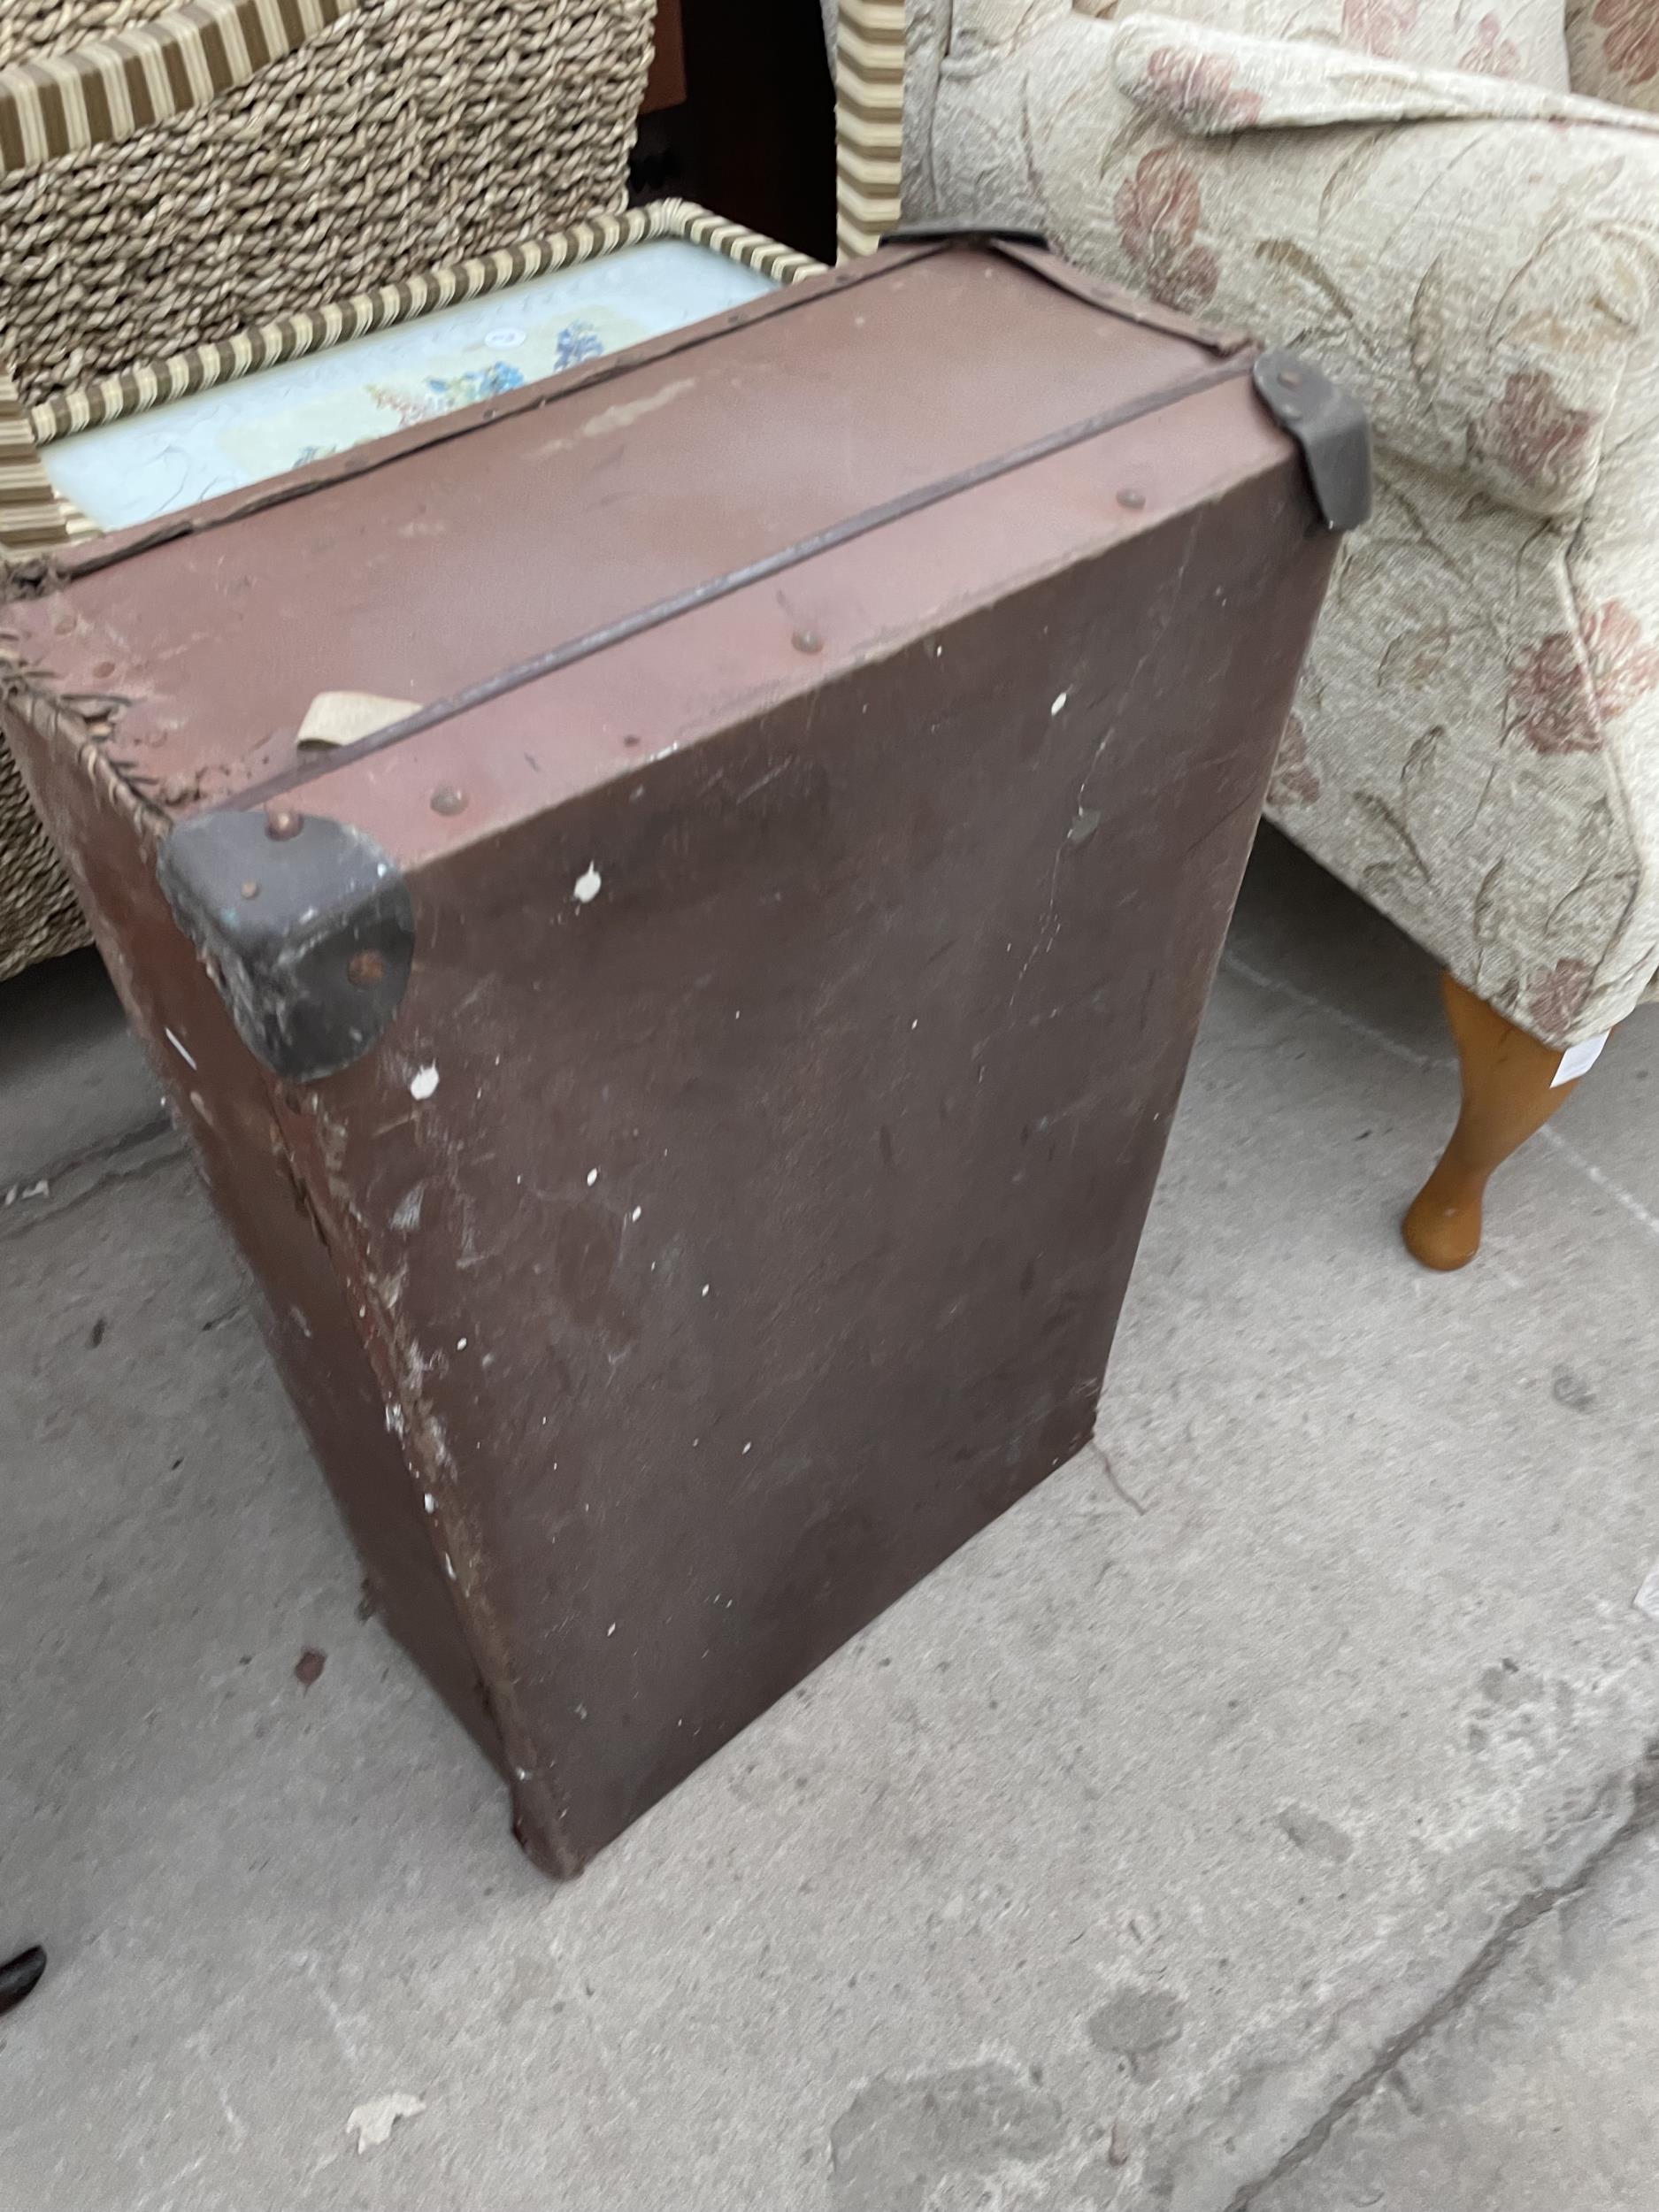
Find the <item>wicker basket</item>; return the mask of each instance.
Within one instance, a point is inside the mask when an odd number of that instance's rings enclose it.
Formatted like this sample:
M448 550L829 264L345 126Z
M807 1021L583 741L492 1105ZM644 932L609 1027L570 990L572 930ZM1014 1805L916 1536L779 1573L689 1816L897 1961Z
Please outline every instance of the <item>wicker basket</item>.
M0 21L0 358L10 365L15 396L0 425L0 544L19 552L62 539L68 521L34 454L26 411L60 409L88 386L193 349L227 347L253 327L557 231L578 218L618 210L651 45L655 0L9 0ZM0 741L0 976L85 940L76 909Z

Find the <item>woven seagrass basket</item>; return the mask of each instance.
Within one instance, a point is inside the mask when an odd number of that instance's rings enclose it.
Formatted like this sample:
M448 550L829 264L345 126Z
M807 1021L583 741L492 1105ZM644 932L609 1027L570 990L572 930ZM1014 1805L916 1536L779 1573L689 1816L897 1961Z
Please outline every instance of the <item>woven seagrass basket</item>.
M243 351L250 330L558 232L574 220L624 207L626 165L649 58L655 0L0 0L0 550L37 559L75 527L37 457L42 421L83 415L86 388L196 351ZM0 740L0 977L86 940L74 902Z

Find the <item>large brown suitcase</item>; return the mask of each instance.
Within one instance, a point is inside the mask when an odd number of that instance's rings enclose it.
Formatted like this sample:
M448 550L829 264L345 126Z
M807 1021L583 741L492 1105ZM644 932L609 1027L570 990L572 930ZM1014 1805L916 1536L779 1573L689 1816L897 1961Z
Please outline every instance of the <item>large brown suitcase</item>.
M4 721L86 899L106 957L265 1296L270 1340L391 1626L510 1778L518 1835L539 1865L566 1875L913 1582L1082 1446L1181 1079L1363 442L1318 377L1097 287L1018 244L912 243L657 342L64 556L10 611L22 644ZM301 720L325 690L416 702L417 710L347 750L296 751Z

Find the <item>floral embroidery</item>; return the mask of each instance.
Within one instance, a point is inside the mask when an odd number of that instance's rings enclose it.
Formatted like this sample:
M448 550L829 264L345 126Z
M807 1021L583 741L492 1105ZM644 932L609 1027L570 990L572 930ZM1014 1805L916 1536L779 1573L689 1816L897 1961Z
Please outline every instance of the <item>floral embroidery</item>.
M1396 56L1405 37L1416 27L1419 13L1419 0L1343 0L1342 22L1345 35L1363 50L1379 56Z
M1505 727L1520 734L1539 753L1548 756L1598 749L1602 741L1592 689L1571 635L1558 631L1515 657L1510 664Z
M498 361L484 370L466 372L447 379L427 378L423 391L414 392L388 386L372 385L365 388L378 404L396 415L401 426L409 427L523 386L524 373L511 365Z
M1479 425L1471 427L1471 451L1494 462L1517 480L1554 489L1571 481L1582 465L1594 418L1588 411L1562 405L1553 377L1544 370L1512 372L1501 398L1492 402Z
M1511 660L1506 726L1545 756L1600 749L1604 722L1624 712L1659 685L1659 649L1645 643L1640 624L1620 601L1609 601L1583 623L1580 639L1563 631L1550 634Z
M1310 761L1305 728L1294 711L1289 717L1268 791L1266 803L1276 808L1313 804L1320 796L1321 780Z
M1472 42L1459 58L1456 65L1460 70L1504 78L1518 77L1522 73L1522 58L1519 48L1511 41L1503 37L1501 19L1494 12L1488 12L1479 19Z
M1399 687L1419 689L1431 682L1442 668L1454 642L1454 626L1449 619L1419 625L1394 634L1385 649L1378 664L1379 688Z
M561 328L558 338L556 362L557 370L562 371L586 360L602 356L605 350L604 342L589 324L579 319Z
M1659 650L1645 643L1640 623L1621 601L1606 602L1583 626L1592 673L1602 714L1609 718L1621 714L1659 685Z
M1563 1035L1571 1028L1589 995L1594 973L1590 964L1580 958L1559 959L1552 969L1539 971L1527 995L1527 1014L1532 1025L1548 1038Z
M1146 153L1117 194L1115 211L1125 250L1153 295L1166 304L1202 307L1213 296L1219 276L1219 264L1211 250L1194 243L1203 209L1195 173L1172 147Z
M1263 101L1258 94L1234 86L1233 71L1219 58L1187 53L1176 47L1157 48L1149 57L1141 94L1174 117L1202 132L1247 127L1259 119Z
M1632 86L1644 83L1659 73L1659 17L1649 0L1597 0L1592 19L1603 33L1603 58L1609 69Z

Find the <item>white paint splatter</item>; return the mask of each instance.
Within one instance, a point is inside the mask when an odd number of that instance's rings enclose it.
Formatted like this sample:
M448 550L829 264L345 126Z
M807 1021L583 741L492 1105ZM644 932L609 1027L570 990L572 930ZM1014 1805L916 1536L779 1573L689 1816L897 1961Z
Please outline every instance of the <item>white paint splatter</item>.
M614 1636L618 1624L614 1620L610 1625L607 1631L607 1637Z
M388 2142L396 2122L419 2116L426 2109L424 2100L409 2093L395 2092L371 2099L353 2108L346 2124L346 2132L357 2134L357 2148L360 2156L369 2147L380 2147Z
M444 1556L444 1567L449 1578L457 1579L457 1571L451 1557L446 1553Z
M464 1351L467 1348L469 1339L464 1336L457 1340L456 1348L457 1352Z
M710 1294L710 1286L709 1283L705 1283L702 1287L700 1295L706 1298Z
M645 415L665 406L695 388L695 378L687 377L670 381L638 399L612 405L590 418L582 426L580 434L585 438L599 437L630 426Z
M197 1063L184 1043L171 1028L167 1026L164 1033L168 1041L190 1069L194 1071L197 1071Z
M423 1497L424 1509L428 1515L435 1514L435 1499L433 1493L426 1492Z
M588 1187L594 1187L598 1180L599 1171L596 1167L588 1171L586 1179Z
M642 1211L642 1207L637 1205L633 1210L630 1217L631 1222L637 1223L641 1218Z
M1064 710L1069 697L1069 691L1062 690L1052 702L1049 711L1052 718L1056 717Z
M579 903L588 904L598 894L602 887L602 876L596 866L591 862L587 870L577 879L573 887L573 897Z
M439 1086L440 1077L436 1065L430 1064L420 1068L411 1079L409 1085L410 1093L418 1102L431 1098Z
M742 1455L747 1455L752 1449L752 1440L746 1441L742 1448Z

